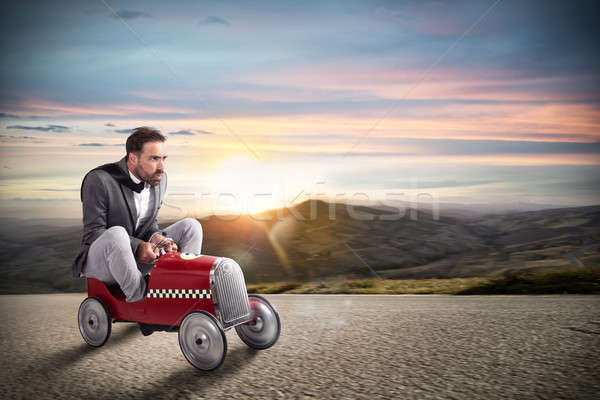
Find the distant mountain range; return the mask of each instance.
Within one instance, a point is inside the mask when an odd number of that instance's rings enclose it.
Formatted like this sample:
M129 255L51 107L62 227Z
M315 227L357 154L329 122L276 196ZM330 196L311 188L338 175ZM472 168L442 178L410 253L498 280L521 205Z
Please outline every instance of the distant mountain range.
M436 220L430 211L388 207L349 206L345 204L310 200L288 209L273 210L251 216L211 216L200 220L204 230L203 254L232 257L242 266L248 283L283 281L312 281L333 278L413 278L487 276L500 275L520 271L581 265L600 265L600 206L595 206L487 214L456 208L443 212ZM72 279L70 267L80 242L82 229L78 220L24 220L5 218L1 219L0 235L3 245L0 249L0 293L28 293L85 290L84 279Z

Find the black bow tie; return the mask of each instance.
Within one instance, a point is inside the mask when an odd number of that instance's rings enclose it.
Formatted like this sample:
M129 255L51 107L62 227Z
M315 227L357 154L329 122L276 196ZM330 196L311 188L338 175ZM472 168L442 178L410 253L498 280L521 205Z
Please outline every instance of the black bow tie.
M138 193L139 193L143 190L145 186L145 182L143 181L141 181L141 182L137 184L133 182L131 182L131 184L130 188L134 191Z

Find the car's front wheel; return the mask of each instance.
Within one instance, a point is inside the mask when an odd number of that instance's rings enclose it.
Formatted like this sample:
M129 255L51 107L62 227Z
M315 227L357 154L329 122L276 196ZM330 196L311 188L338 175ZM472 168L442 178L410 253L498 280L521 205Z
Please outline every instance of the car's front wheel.
M247 345L252 348L261 350L266 349L274 345L280 336L281 326L279 315L276 309L267 299L259 295L252 294L248 295L250 306L252 319L247 323L235 327L237 333L241 340Z
M224 361L227 350L227 344L225 334L223 330L215 318L211 315L203 311L193 311L186 315L181 324L179 330L179 342L182 352L186 358L192 365L198 369L208 371L218 368Z

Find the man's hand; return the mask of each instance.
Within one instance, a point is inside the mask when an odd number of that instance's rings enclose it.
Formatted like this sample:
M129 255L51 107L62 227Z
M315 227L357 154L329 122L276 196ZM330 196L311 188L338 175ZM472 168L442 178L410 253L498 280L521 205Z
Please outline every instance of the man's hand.
M157 248L153 249L153 244L149 242L143 242L138 245L136 252L136 257L141 263L146 264L152 264L159 255L159 249Z
M158 247L157 249L160 248L164 249L165 252L178 251L178 247L176 243L171 240L162 241L166 239L166 237L158 233L153 235L151 239L151 243L154 245L163 241Z

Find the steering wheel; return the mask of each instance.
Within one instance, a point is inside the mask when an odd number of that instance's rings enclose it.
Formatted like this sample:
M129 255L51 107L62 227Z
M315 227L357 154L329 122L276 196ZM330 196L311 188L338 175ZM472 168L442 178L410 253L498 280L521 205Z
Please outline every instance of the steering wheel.
M169 237L165 237L165 238L161 240L152 246L152 250L157 249L155 248L159 246L163 243L169 241L175 243L173 239ZM167 253L162 246L159 249L159 254L154 260L151 264L155 264L159 258L163 255Z

